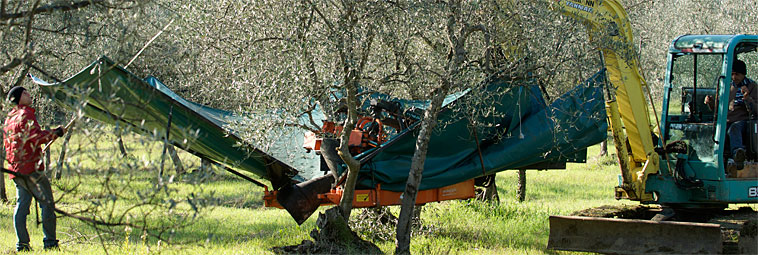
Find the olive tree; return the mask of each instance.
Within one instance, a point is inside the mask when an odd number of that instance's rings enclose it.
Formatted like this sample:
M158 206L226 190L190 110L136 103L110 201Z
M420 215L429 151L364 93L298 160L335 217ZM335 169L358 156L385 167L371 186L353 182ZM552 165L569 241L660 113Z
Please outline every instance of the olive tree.
M174 182L169 180L147 187L140 182L145 180L138 170L147 165L155 165L150 162L143 162L139 159L117 157L118 152L98 147L101 141L116 140L107 133L113 130L82 116L80 112L66 114L50 101L44 100L37 87L31 83L25 83L27 74L31 73L49 81L58 81L73 74L101 55L108 55L119 63L126 64L145 44L153 34L144 31L157 32L165 23L153 1L116 1L104 0L60 1L13 1L1 0L0 5L0 37L3 43L0 47L4 55L0 56L0 78L3 96L10 86L24 85L34 96L38 119L43 127L66 123L73 118L79 120L68 131L83 134L76 137L79 147L50 146L74 160L61 160L58 169L65 169L71 177L52 181L55 188L56 200L67 202L59 204L58 213L64 216L80 220L91 226L98 235L87 239L106 241L98 237L105 231L112 234L123 231L124 227L143 231L144 236L168 241L171 230L179 228L193 222L188 220L198 215L206 201L213 200L202 197L182 197L172 186ZM146 69L144 62L133 65L131 70L139 74ZM142 145L147 149L155 142L155 138L144 138ZM122 201L139 201L123 207ZM155 217L163 217L164 221L156 222ZM187 208L176 208L183 203ZM92 178L93 174L98 176L95 182ZM86 162L98 162L94 166Z

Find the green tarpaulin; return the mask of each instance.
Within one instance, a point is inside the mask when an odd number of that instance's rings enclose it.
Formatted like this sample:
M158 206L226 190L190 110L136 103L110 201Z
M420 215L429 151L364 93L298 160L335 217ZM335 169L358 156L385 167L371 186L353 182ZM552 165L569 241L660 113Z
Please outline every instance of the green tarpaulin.
M589 146L605 139L607 127L601 87L605 80L604 72L600 72L548 106L536 85L518 86L499 80L489 80L483 88L493 93L498 91L497 98L482 105L494 108L503 115L488 118L485 122L494 124L489 128L479 128L475 137L470 131L468 121L456 119L459 115L450 110L458 100L465 100L469 93L461 93L447 97L444 109L439 118L447 126L432 134L421 186L422 190L450 185L476 177L509 169L524 168L542 162L564 162L580 154ZM201 157L209 159L233 169L250 172L271 182L275 189L324 174L318 156L301 148L304 131L294 130L289 142L277 143L278 147L266 151L244 144L227 124L241 117L234 113L204 106L183 99L153 77L142 79L118 66L106 57L102 57L77 74L61 83L52 84L36 79L43 91L60 104L74 110L82 108L87 116L108 123L131 127L136 132L162 138L168 133L168 140L173 144ZM383 189L401 191L406 180L415 146L416 133L419 127L415 125L393 136L377 150L360 154L358 158L364 160L359 179L359 187L373 187L381 182ZM370 98L385 98L396 102L405 109L424 109L429 102L421 101L395 100L379 94L369 94ZM479 150L475 138L479 138Z
M587 81L577 86L548 106L545 102L538 86L515 86L501 80L489 80L485 86L486 92L498 95L497 100L483 102L478 107L493 107L495 112L505 114L500 117L492 117L477 122L494 124L487 128L478 128L476 136L470 130L469 121L465 119L456 120L460 115L446 107L438 117L439 123L448 123L442 131L432 133L420 188L422 190L442 187L473 178L506 170L531 167L544 162L563 162L576 160L577 153L582 159L586 151L586 147L603 141L606 137L608 128L601 85L605 82L604 72L599 72ZM379 183L384 190L403 191L415 148L416 131L394 138L394 143L383 150L362 166L359 182L360 187L372 187ZM454 96L456 100L467 100L468 94ZM475 138L479 139L479 150Z
M233 113L196 104L181 98L152 76L144 80L125 70L106 57L102 57L72 77L60 83L52 84L36 79L43 91L61 105L70 109L76 110L86 102L82 109L86 116L107 123L130 127L138 133L154 136L161 139L168 133L168 140L173 144L194 154L234 169L250 172L270 181L275 188L291 184L289 180L302 181L307 179L299 174L292 165L310 168L318 167L318 157L310 155L303 155L298 162L285 162L251 146L241 146L241 141L232 130L225 129L226 125L239 117ZM166 132L170 121L170 131Z

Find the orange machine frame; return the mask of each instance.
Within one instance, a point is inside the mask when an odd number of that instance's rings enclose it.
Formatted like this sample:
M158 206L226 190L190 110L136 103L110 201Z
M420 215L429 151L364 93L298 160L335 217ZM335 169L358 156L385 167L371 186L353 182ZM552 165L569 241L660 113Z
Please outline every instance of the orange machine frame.
M475 197L474 179L470 179L459 183L439 188L419 191L416 200L416 205L432 202L460 199L466 199ZM362 208L382 206L397 205L401 204L401 198L402 192L397 192L382 190L380 183L375 189L361 190L356 190L354 195L353 208ZM344 190L340 186L327 193L318 195L322 206L339 204ZM277 195L278 191L269 191L266 187L263 198L265 207L274 207L284 209L277 201Z

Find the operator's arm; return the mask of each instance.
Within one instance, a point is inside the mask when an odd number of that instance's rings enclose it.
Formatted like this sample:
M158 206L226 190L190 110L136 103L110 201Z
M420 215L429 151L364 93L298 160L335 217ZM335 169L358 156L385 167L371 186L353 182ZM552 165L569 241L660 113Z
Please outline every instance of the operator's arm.
M753 116L758 115L758 84L754 82L740 88L744 96L744 101L746 105L747 111L748 109L748 114Z
M704 99L704 104L705 104L710 108L708 109L714 110L715 108L715 101L716 101L712 95L706 95Z
M756 83L745 85L740 88L744 96L744 101L755 104L757 100L758 102L758 91L756 91L758 86ZM748 86L751 85L752 89Z

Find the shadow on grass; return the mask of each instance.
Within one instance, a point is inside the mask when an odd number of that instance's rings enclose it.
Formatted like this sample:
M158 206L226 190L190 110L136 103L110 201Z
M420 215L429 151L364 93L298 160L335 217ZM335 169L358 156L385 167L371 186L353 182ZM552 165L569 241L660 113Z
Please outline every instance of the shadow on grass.
M508 243L507 247L517 249L530 249L539 250L548 253L558 254L554 251L547 249L545 244L534 242L534 240L526 240L521 236L509 236L489 229L477 228L451 227L449 228L441 229L432 235L431 238L446 238L457 244L455 246L463 248L469 246L480 248L493 249L502 248L504 243ZM529 236L533 234L525 234ZM475 243L475 247L471 245Z
M220 201L219 206L242 209L250 209L252 210L265 208L264 207L262 196L263 195L262 191L260 196L250 196L228 195L216 196Z
M255 239L278 240L277 235L286 229L286 234L292 236L300 232L307 234L308 231L297 230L297 225L284 219L288 214L263 214L262 188L255 186L249 182L227 174L217 172L201 178L198 173L191 173L174 179L168 190L174 190L169 194L159 193L159 198L170 199L182 199L189 196L204 199L203 194L210 196L207 201L218 201L204 206L208 210L197 217L188 219L193 222L187 226L169 230L164 236L174 242L182 244L196 243L226 244ZM76 174L65 176L60 180L53 180L54 187L76 190L67 191L54 188L54 195L58 198L63 197L58 202L59 207L70 210L114 197L120 200L119 204L109 205L118 211L132 204L141 204L139 192L152 189L155 185L157 171L153 169L147 170L79 168ZM67 228L84 233L76 235L94 236L99 235L90 225L70 218L58 227L62 229ZM112 235L99 237L107 242L115 245L123 241L128 231L124 230L124 226L111 227ZM157 215L150 218L151 224L160 225L164 224L170 226L171 222ZM102 190L102 184L107 175L111 179L109 188L115 191ZM14 211L10 208L0 211L0 216L11 217ZM139 237L143 233L133 233L128 239L141 243ZM153 245L158 241L149 237L146 244ZM230 217L221 218L214 214L219 212ZM271 217L264 219L255 219L255 217ZM11 204L15 205L15 199Z
M308 237L307 233L314 227L307 223L300 226L282 219L277 215L261 215L246 209L229 209L218 216L214 216L212 211L193 219L188 219L191 223L182 227L168 229L162 236L169 245L222 245L237 244L256 240L271 245L267 246L292 245L292 236ZM125 230L124 226L111 227L111 232L106 235L97 235L91 224L72 219L59 219L59 231L65 232L61 237L77 235L85 236L91 241L99 242L98 239L103 239L106 243L117 244L124 242L127 235L131 243L140 243L148 245L155 245L160 241L151 235L145 240L142 232L138 229ZM152 219L150 224L157 225L167 222L162 219Z
M188 228L177 230L175 235L171 240L181 243L201 242L219 244L226 244L244 242L254 240L264 240L277 241L274 245L287 244L281 242L280 234L282 230L291 228L293 224L281 224L269 222L267 223L258 222L254 223L241 223L237 222L232 226L225 226L215 220L201 219Z
M546 245L547 218L549 214L540 209L523 204L505 203L496 204L472 200L448 203L431 211L425 216L432 220L425 223L437 225L434 231L427 235L431 243L426 246L450 246L438 244L448 242L452 243L450 247L456 247L461 250L490 249L494 250L511 249L529 251L529 250L538 251L554 255L555 251L547 250ZM425 246L425 253L445 254L456 251L447 251Z

